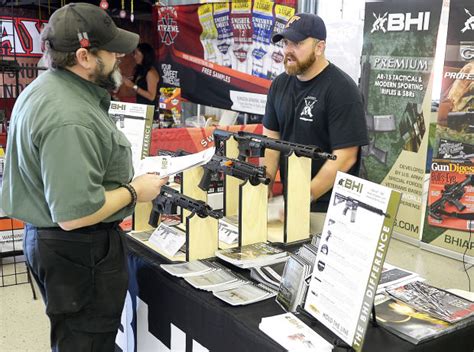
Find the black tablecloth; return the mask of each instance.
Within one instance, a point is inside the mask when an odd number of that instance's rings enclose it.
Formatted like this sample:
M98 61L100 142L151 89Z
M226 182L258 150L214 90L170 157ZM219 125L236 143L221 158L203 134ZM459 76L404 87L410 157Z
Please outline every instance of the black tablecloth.
M258 329L261 318L284 313L283 309L272 299L245 306L233 307L214 297L211 293L194 289L182 279L174 277L161 270L158 265L169 262L157 253L144 246L129 236L130 293L133 303L137 301L136 296L148 306L148 331L169 348L172 348L171 337L171 323L186 335L186 351L193 351L193 340L210 351L284 351L284 349ZM363 351L392 352L407 351L474 352L474 326L471 326L420 344L414 345L392 334L380 327L369 326L365 339ZM334 342L334 336L330 331L320 324L311 325L311 321L302 315L297 316L314 328L319 334L330 342ZM140 335L135 335L135 345Z

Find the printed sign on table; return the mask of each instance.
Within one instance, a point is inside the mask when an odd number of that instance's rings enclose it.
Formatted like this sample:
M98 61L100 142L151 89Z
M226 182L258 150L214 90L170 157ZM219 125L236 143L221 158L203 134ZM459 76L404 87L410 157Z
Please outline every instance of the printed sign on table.
M361 351L379 279L381 274L401 196L401 194L386 187L338 171L320 242L315 265L304 307L307 312L312 315L357 351Z

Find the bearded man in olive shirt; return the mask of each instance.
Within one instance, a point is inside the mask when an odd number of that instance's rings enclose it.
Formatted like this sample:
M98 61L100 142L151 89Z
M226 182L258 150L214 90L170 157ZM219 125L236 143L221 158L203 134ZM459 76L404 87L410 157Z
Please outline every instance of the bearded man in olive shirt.
M108 91L120 86L119 57L134 50L138 43L138 35L117 28L111 18L99 7L84 3L76 3L62 7L53 14L41 35L46 48L45 57L50 69L28 86L17 99L12 115L2 190L2 207L9 216L23 220L27 224L25 228L24 250L28 266L37 282L46 305L46 311L51 323L51 345L53 351L115 351L115 340L128 284L126 248L117 223L132 213L136 202L151 201L159 194L161 185L167 182L156 175L143 175L132 180L133 174L130 144L108 115L110 96Z

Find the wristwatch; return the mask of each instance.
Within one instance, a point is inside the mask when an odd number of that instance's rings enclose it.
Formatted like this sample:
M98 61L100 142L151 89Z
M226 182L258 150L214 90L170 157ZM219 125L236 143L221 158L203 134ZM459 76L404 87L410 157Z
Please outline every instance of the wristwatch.
M139 87L135 84L133 87L133 90L137 92Z

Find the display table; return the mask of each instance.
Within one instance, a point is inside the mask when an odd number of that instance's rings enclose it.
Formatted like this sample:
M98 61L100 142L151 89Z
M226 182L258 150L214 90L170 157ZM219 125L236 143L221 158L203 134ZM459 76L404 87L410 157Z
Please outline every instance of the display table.
M260 318L285 313L273 299L245 306L233 307L219 300L210 293L194 289L182 279L174 277L161 270L159 265L168 261L127 235L129 245L130 291L132 305L137 308L133 313L133 319L129 319L134 329L134 346L140 352L154 350L160 346L168 350L193 351L284 351L284 349L259 330ZM364 351L382 351L386 352L413 351L467 351L472 352L474 345L474 325L416 346L391 334L382 328L369 326L364 346ZM335 338L322 324L312 326L318 333L330 342ZM300 315L301 319L310 325L309 321ZM148 332L142 332L148 325ZM146 343L140 339L147 339Z

